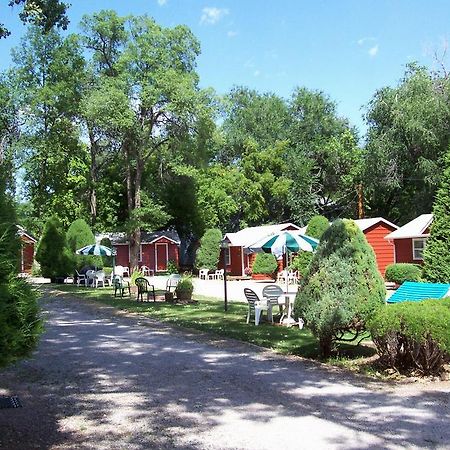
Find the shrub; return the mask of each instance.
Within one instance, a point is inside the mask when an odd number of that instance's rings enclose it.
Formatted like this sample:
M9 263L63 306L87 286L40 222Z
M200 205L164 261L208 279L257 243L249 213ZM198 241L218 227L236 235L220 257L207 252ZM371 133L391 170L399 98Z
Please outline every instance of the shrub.
M420 266L414 264L404 263L394 263L396 264L391 264L386 267L385 278L387 281L394 282L398 284L401 284L406 281L419 281L421 278L421 274L422 270Z
M20 254L20 243L17 236L15 211L10 198L6 195L4 182L2 178L3 170L0 163L0 366L4 366L30 353L35 346L42 331L42 324L39 318L39 312L37 302L37 294L24 279L17 277L17 271Z
M100 267L103 265L101 256L90 256L76 255L75 251L87 245L95 244L95 238L89 226L84 219L78 219L73 221L69 227L66 234L67 246L70 252L74 267L78 270L85 266L90 265Z
M170 274L176 274L179 272L178 267L175 261L173 260L169 260L167 263L167 273Z
M262 274L271 275L277 270L278 266L277 261L274 255L270 253L257 253L256 257L252 268L253 274Z
M72 256L67 246L65 233L59 220L55 217L50 217L45 224L44 230L37 248L36 256L36 260L40 263L43 276L53 279L57 277L65 277L72 271Z
M289 267L291 270L298 271L302 278L305 276L309 268L311 261L312 261L313 253L304 251L301 251L296 255L291 264Z
M378 310L370 322L370 331L382 363L387 367L393 368L403 373L417 370L424 375L439 374L442 370L445 363L450 358L450 302L433 299L420 302L406 302L386 306Z
M386 292L383 280L377 269L374 253L358 226L352 220L336 220L323 235L319 246L312 260L310 268L302 282L295 303L295 314L303 318L308 326L319 340L320 349L323 356L328 358L337 342L343 340L345 333L352 333L355 340L363 332L367 321L378 307L384 304Z
M222 232L218 229L208 229L203 236L200 241L200 246L197 252L196 259L196 265L197 269L206 268L210 270L217 269L218 264L220 255L220 246L222 239Z
M191 300L194 287L192 281L190 277L183 277L179 282L175 290L176 297L180 300Z
M33 260L31 272L31 275L34 277L41 277L42 275L40 264L35 260Z
M431 282L450 283L450 146L445 158L445 169L441 178L441 183L436 195L433 207L433 220L430 231L430 235L426 243L424 250L424 262L423 271L425 279Z
M317 215L311 218L307 226L305 233L306 235L320 240L325 231L329 228L330 225L328 220L325 216Z

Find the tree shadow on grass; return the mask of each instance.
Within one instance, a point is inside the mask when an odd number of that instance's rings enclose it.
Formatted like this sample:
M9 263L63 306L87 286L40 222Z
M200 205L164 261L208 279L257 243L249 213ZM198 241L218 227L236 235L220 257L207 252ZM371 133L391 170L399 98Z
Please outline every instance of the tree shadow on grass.
M411 390L408 386L395 388L297 358L286 358L234 341L217 339L156 324L150 327L139 325L139 319L111 317L107 313L66 298L52 299L46 333L34 358L2 373L1 386L12 389L24 399L24 407L12 417L0 410L0 447L11 449L44 448L184 448L289 448L328 447L340 449L406 447L443 447L450 442L449 415L449 392L439 388ZM36 425L30 424L30 417L36 418Z

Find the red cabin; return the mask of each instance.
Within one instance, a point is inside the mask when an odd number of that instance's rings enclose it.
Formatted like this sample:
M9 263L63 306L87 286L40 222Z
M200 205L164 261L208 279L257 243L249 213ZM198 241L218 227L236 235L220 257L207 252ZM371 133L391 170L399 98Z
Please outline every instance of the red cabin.
M139 267L146 266L155 272L166 272L169 261L173 261L178 267L179 261L179 249L180 241L178 235L175 231L169 231L146 232L141 232L141 242L139 254ZM130 251L127 236L123 233L112 233L99 236L100 239L106 237L110 239L113 247L117 250L116 265L130 267Z
M389 242L393 243L395 250L395 263L406 263L423 264L423 251L425 247L427 239L430 234L430 228L433 218L433 214L422 214L416 218L386 236L385 239Z
M377 217L375 218L371 218L354 220L364 234L369 244L370 244L374 251L378 268L378 269L384 278L386 267L395 262L394 246L391 242L385 239L386 236L398 229L398 226L381 217Z
M21 249L21 253L20 272L23 273L31 274L34 259L35 245L37 240L34 236L29 233L21 226L17 225L18 233L22 244Z

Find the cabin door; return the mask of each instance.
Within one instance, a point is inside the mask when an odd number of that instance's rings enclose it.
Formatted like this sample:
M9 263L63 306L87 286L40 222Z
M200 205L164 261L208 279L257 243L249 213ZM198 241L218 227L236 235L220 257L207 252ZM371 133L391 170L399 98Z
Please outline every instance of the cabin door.
M168 255L168 244L166 243L156 243L155 246L155 261L156 271L166 271L167 269Z

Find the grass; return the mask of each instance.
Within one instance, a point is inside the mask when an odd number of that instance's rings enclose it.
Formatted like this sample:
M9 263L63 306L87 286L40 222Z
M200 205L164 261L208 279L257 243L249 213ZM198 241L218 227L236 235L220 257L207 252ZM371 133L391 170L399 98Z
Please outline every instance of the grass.
M299 330L297 326L289 328L262 322L258 327L251 324L246 324L247 305L242 303L232 303L228 305L228 311L224 312L223 301L209 298L197 297L198 303L185 305L162 302L136 302L135 297L114 298L111 288L93 289L68 285L58 285L58 289L78 297L96 301L123 310L140 314L160 321L217 335L232 338L274 350L279 353L296 355L311 358L318 358L318 341L308 329ZM346 352L350 360L355 357L361 357L368 351L366 347L346 345ZM333 359L328 362L333 363ZM350 363L348 368L352 368Z

